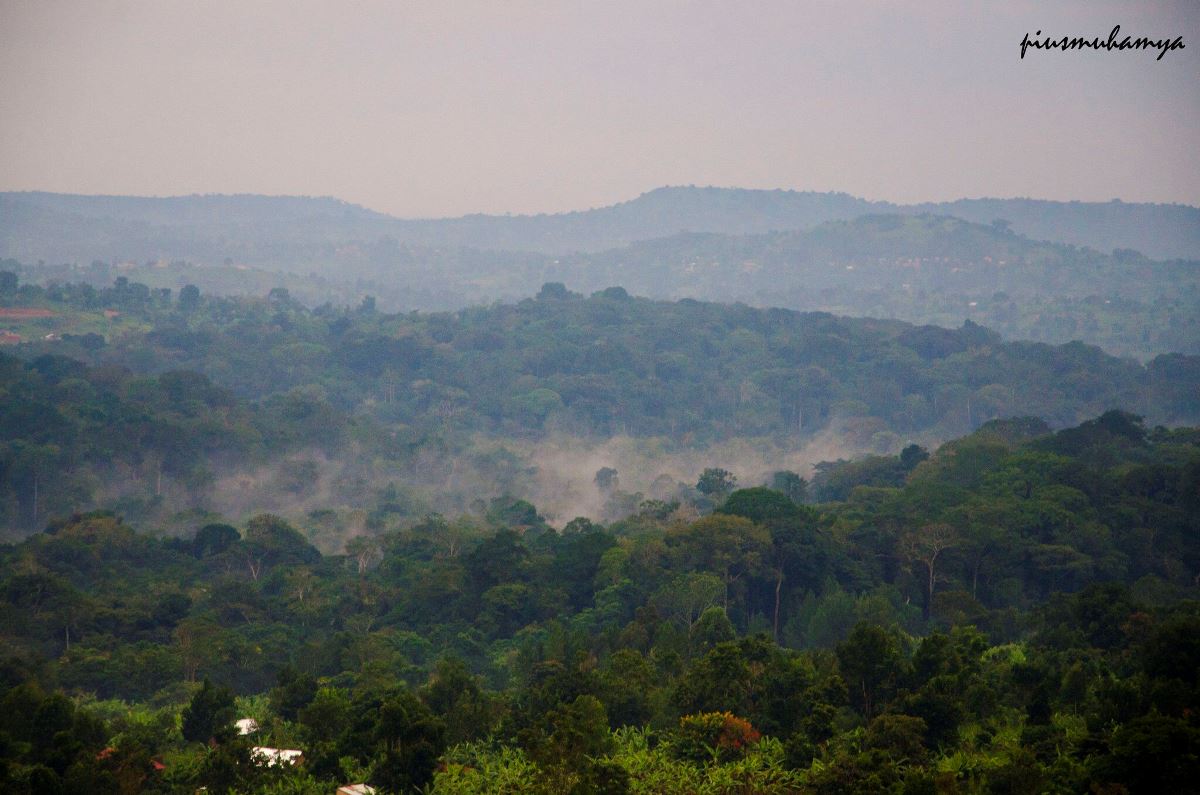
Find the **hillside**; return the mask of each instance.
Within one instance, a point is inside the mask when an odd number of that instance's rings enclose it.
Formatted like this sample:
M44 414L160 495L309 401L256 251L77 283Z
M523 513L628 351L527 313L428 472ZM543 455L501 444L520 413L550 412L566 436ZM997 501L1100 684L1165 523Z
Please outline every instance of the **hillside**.
M635 493L667 497L707 466L732 463L752 478L782 468L807 473L817 462L867 453L894 454L912 441L931 446L996 418L1031 414L1059 428L1115 408L1142 414L1151 425L1193 423L1200 417L1200 357L1169 354L1142 365L1084 345L1007 342L973 322L956 329L734 305L640 299L613 287L586 298L550 283L533 299L447 313L386 314L365 303L356 310L306 309L278 290L265 299L232 299L155 291L132 281L97 290L87 285L18 288L8 303L44 311L19 322L37 330L0 362L0 519L11 533L36 527L39 516L72 505L117 504L130 514L170 522L177 511L269 509L291 514L349 503L390 486L398 514L461 510L474 499L512 494L538 499L561 522L576 515L611 516L616 508L592 486L597 469L612 466L621 472L626 507Z
M735 235L683 233L601 252L554 256L523 252L411 246L386 237L369 245L317 246L328 253L323 265L272 271L236 263L203 267L183 262L110 265L99 261L85 267L0 265L20 270L23 280L44 283L84 280L101 289L120 276L158 288L178 289L192 283L208 293L261 296L280 285L305 305L353 305L369 293L381 309L447 310L499 300L518 300L554 280L586 293L619 284L634 293L662 299L691 298L883 318L954 327L968 320L996 329L1005 339L1063 343L1078 339L1112 353L1147 360L1163 352L1200 353L1200 264L1194 261L1154 261L1127 250L1112 254L1023 238L1002 224L976 224L945 216L889 214L826 222L808 230Z
M1062 244L1036 242L1016 234L1002 224L980 225L945 216L892 214L829 222L807 231L747 235L683 234L601 253L559 258L537 275L591 291L615 283L640 294L666 298L692 298L887 318L947 326L971 320L999 331L1007 339L1060 343L1079 339L1111 352L1146 359L1163 352L1200 353L1200 261L1152 261L1130 250L1106 254Z
M103 307L119 310L124 331L87 350L75 341L39 341L14 348L28 359L43 353L77 355L92 364L122 365L136 372L195 370L250 400L314 384L344 409L375 405L390 383L387 411L392 418L412 423L445 399L456 405L455 422L471 428L540 430L552 417L589 433L646 435L694 433L709 438L796 430L815 432L839 416L875 417L895 433L920 433L941 427L948 437L994 417L1029 412L1061 426L1116 406L1136 411L1155 423L1193 422L1200 406L1186 388L1195 374L1178 364L1196 358L1164 354L1144 366L1078 343L1062 345L1002 341L995 332L969 321L955 330L900 322L685 300L670 302L632 297L623 287L606 288L587 297L550 282L532 299L446 313L384 313L367 303L355 310L307 309L279 290L264 300L191 299L187 307L170 294L126 281L98 292L82 285L27 291L19 303L43 305L65 317ZM966 402L977 391L970 419Z
M1153 258L1200 258L1200 209L1186 206L1125 203L1054 202L1025 199L984 199L909 206L864 200L840 193L675 187L655 189L627 202L589 210L548 215L516 216L475 215L443 219L396 219L329 198L242 196L205 196L158 198L83 196L28 192L0 194L0 256L31 262L178 259L218 265L228 257L241 263L276 268L320 264L336 247L350 243L371 243L382 237L417 246L516 250L560 254L576 251L597 251L684 232L737 234L806 229L830 220L848 220L870 213L945 214L983 223L1005 218L1020 235L1109 251L1116 248L1136 249Z

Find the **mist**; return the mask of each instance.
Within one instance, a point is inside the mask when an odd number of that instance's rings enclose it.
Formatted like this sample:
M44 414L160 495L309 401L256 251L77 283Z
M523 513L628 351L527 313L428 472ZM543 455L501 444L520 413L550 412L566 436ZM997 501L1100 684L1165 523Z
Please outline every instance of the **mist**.
M896 454L900 448L899 436L884 445L841 420L804 439L733 438L697 448L666 437L573 435L560 429L534 441L480 436L472 439L467 449L448 455L429 448L420 450L412 460L401 464L367 456L353 445L333 455L319 449L299 450L262 465L225 461L213 466L220 473L198 488L156 474L153 466L111 470L86 507L112 507L147 529L188 538L200 525L222 520L240 526L259 512L281 515L303 531L326 554L343 552L346 541L416 524L429 514L482 518L491 500L506 497L530 501L549 525L559 530L577 516L604 524L628 517L646 500L696 500L695 484L703 470L710 467L731 471L740 487L766 485L776 471L792 471L811 481L813 466L824 461L852 460L868 454ZM616 470L616 483L606 490L597 484L596 475L603 467ZM919 440L924 446L937 447L933 436Z

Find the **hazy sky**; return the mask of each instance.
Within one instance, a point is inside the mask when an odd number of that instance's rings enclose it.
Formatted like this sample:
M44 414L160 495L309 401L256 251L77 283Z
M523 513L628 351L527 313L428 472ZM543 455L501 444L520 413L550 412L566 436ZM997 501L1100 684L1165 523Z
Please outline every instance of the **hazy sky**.
M1061 199L1200 202L1200 3L1024 2L650 2L398 2L229 2L0 0L0 188L123 194L252 193L332 195L402 216L574 210L627 199L659 185L686 184L830 190L902 202L984 196L1030 196ZM1024 34L1101 36L1118 23L1132 36L1182 36L1187 47L1156 61L1152 52L1030 52L1021 61L1018 44Z

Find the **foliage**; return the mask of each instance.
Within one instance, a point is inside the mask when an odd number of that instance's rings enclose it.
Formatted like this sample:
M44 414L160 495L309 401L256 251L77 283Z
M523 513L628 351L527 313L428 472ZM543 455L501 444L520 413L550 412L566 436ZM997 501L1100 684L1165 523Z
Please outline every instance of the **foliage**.
M750 748L760 740L761 734L753 728L749 722L728 712L685 715L681 719L673 741L675 750L682 758L697 761L725 762L743 758Z
M136 527L110 510L72 514L0 552L0 757L4 791L70 790L85 779L98 791L179 790L305 792L366 780L397 791L584 792L839 792L957 788L962 791L1082 791L1151 782L1158 788L1186 792L1197 749L1195 715L1200 714L1197 516L1193 492L1200 433L1147 428L1131 414L1110 413L1056 433L1030 423L991 424L924 457L910 452L894 459L909 470L895 487L855 487L846 501L799 505L783 493L762 487L733 490L710 515L643 511L608 527L581 519L559 533L528 500L487 501L472 518L431 517L378 532L346 554L323 554L291 521L264 512L230 523L210 514L195 516L193 538L165 537ZM301 770L255 764L251 744L303 749ZM249 715L261 723L253 739L234 736L232 720Z

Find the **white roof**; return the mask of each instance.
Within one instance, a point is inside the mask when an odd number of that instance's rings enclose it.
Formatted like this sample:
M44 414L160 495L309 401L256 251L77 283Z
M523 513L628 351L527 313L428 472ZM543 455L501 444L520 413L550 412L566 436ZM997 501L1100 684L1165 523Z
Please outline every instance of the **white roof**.
M238 735L246 735L255 732L260 728L256 720L252 718L243 718L236 721L235 725L238 730Z

